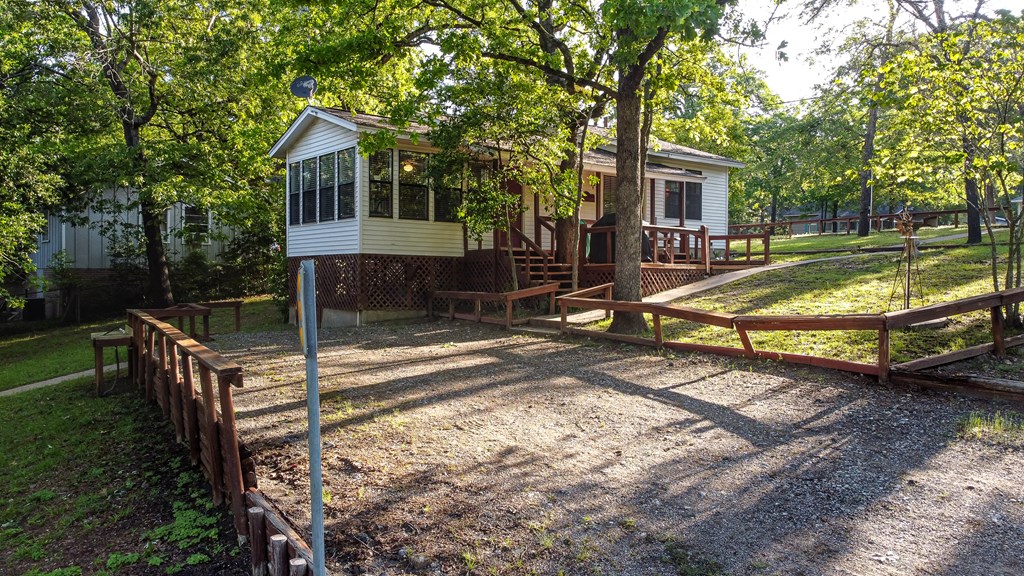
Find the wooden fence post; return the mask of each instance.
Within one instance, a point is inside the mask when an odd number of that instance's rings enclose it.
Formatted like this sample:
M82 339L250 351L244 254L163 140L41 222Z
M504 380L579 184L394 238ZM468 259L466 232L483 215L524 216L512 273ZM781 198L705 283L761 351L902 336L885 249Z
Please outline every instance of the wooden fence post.
M184 355L182 363L184 416L185 432L189 447L190 459L193 465L200 463L200 453L201 445L199 433L199 419L197 407L192 359L188 355Z
M307 564L304 558L298 557L289 560L289 569L288 576L306 576L307 572Z
M242 387L242 374L227 375L218 377L220 398L222 431L225 451L223 464L226 473L227 489L230 496L235 527L238 534L240 543L244 543L248 532L244 498L245 488L241 468L240 454L231 389L237 383L237 387Z
M267 558L267 545L264 515L264 510L258 506L254 506L247 509L249 524L249 531L251 554L252 576L267 576L268 567Z
M288 546L287 537L281 534L275 534L270 537L270 568L271 576L287 576L288 570Z
M205 431L206 435L208 464L212 478L211 482L213 489L213 498L215 505L223 504L223 479L221 466L222 460L220 453L219 433L216 413L217 411L210 369L200 363L200 378L203 398Z
M180 443L184 437L183 407L181 386L179 380L179 375L180 357L178 351L178 347L172 339L168 338L168 344L169 378L168 378L170 405L170 415L175 431L176 441Z
M999 359L1005 357L1006 351L1004 335L1002 310L1000 306L993 306L990 310L993 340L996 355Z
M158 336L158 346L159 352L157 368L157 400L165 419L170 419L170 410L168 376L167 349L167 336L161 332Z
M884 326L879 332L879 349L878 354L879 382L883 384L889 383L890 361L890 335L888 327Z
M663 345L663 336L661 318L660 314L653 314L654 332L655 345L660 349Z

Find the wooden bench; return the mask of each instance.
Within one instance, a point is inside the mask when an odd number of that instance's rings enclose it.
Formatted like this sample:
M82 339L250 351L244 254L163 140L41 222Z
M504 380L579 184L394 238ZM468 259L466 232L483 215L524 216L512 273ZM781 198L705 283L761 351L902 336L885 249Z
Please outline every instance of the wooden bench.
M126 346L126 349L130 346L132 334L130 327L126 332L115 331L110 333L102 332L91 333L91 338L94 351L94 360L95 380L97 396L102 396L103 392L104 374L104 349L110 347ZM127 361L128 357L127 351L125 357L129 368L131 364ZM131 378L131 373L129 369L129 379Z

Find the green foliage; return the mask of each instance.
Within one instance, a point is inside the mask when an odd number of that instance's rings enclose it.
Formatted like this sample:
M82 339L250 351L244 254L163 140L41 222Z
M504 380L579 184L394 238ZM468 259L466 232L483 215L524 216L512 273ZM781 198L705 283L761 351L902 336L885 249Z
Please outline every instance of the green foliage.
M994 414L987 414L977 411L973 411L961 419L957 426L959 438L983 440L999 444L1012 445L1024 445L1024 415L1013 411L1004 413L997 410Z
M126 553L114 552L109 555L105 565L107 569L115 571L138 563L142 559L142 555L138 553Z

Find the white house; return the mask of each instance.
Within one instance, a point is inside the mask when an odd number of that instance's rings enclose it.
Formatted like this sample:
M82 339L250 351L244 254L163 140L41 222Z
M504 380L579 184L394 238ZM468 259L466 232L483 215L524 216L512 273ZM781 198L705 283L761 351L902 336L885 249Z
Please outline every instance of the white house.
M426 128L417 124L398 130L397 147L365 156L359 150L360 134L393 129L386 118L312 106L302 111L270 151L271 156L285 161L287 168L286 202L287 245L293 305L295 272L301 259L316 258L318 303L324 325L355 324L402 315L422 314L427 292L440 289L480 288L479 277L496 277L501 264L491 249L504 242L504 235L495 234L478 242L470 240L454 215L463 191L487 166L469 166L461 189L433 189L427 180L426 165L433 150L425 138ZM727 234L729 169L743 167L742 162L658 140L649 152L642 217L652 226L698 228L705 225L712 234ZM590 222L615 209L615 145L609 144L587 153L584 159L585 199L580 215ZM526 187L510 182L509 192L521 194L525 211L517 227L520 234L545 250L553 249L544 203ZM695 279L694 273L681 267L673 268L681 284ZM596 176L597 185L589 184L590 176Z

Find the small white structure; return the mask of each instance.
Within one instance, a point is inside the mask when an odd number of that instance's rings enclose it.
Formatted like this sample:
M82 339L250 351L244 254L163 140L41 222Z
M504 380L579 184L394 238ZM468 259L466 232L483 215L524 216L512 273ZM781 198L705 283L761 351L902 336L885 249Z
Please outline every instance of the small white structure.
M365 156L359 149L360 134L394 129L385 118L313 106L305 108L269 152L287 164L286 211L286 241L293 306L294 302L294 274L301 259L316 257L321 321L324 325L353 324L405 315L422 315L426 294L433 290L465 288L474 285L472 275L496 274L486 270L490 250L505 241L498 233L472 244L454 216L468 181L458 189L433 189L426 175L426 165L433 150L425 138L426 128L415 124L397 131L397 147ZM649 152L642 217L650 224L661 226L707 227L711 234L727 234L729 169L743 167L741 162L659 140ZM609 144L584 155L585 200L580 214L590 222L615 209L615 145ZM545 226L545 204L525 186L510 182L509 192L521 194L525 211L516 229L546 250L553 249L551 235ZM485 168L469 166L470 175ZM587 182L595 175L597 186Z

